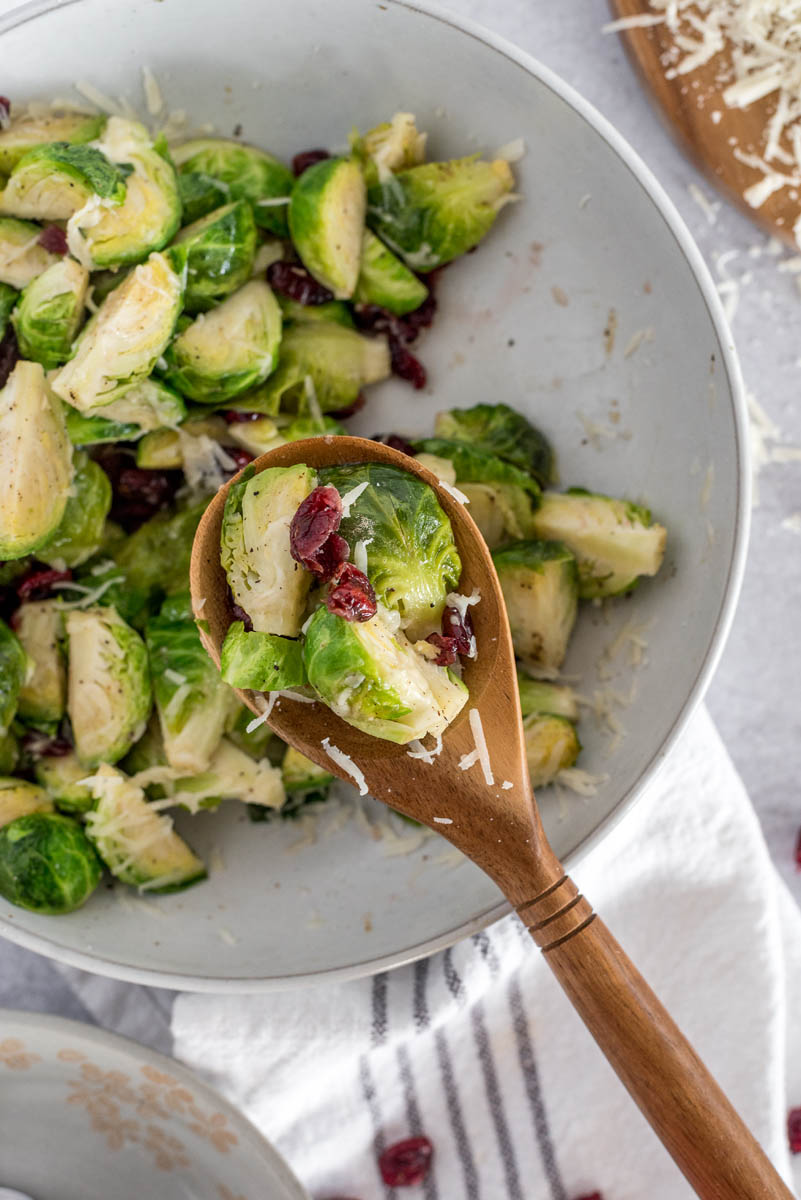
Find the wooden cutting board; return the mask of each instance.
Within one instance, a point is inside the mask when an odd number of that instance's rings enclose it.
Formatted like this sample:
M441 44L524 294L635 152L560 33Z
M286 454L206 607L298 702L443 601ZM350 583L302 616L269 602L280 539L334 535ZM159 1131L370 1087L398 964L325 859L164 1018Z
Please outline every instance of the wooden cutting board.
M749 106L746 110L728 108L723 102L720 78L727 65L726 51L695 71L668 80L662 59L674 49L673 36L664 24L623 30L620 34L629 55L679 143L722 192L758 224L797 247L793 237L793 227L801 215L801 192L785 187L769 196L761 206L755 208L743 198L747 190L764 178L762 171L739 160L735 152L762 157L764 150L763 132L776 106L776 96L770 96ZM609 0L613 18L652 13L648 0ZM780 164L769 164L780 170L788 170Z

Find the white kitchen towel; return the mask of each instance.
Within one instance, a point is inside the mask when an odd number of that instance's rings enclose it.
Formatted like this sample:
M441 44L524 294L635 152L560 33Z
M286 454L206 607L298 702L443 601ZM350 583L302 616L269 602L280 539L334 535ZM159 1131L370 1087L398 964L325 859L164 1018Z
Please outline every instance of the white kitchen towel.
M440 954L370 979L261 997L178 996L172 1016L176 1055L221 1088L274 1141L317 1200L338 1196L383 1200L419 1195L428 1200L571 1200L598 1192L607 1200L676 1200L693 1195L577 1018L515 916ZM792 1022L801 1001L801 916L776 876L744 789L706 711L701 708L645 797L573 875L678 1021L786 1178L792 1178L785 1126L788 1106L801 1104L801 1040ZM391 1190L382 1183L376 1160L383 1147L420 1132L435 1144L433 1167L422 1188Z

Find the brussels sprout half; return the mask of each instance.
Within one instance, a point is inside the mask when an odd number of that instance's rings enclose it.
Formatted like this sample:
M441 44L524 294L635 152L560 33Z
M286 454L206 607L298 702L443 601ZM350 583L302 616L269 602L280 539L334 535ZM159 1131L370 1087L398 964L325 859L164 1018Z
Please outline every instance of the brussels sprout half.
M174 243L187 249L187 267L185 307L189 312L199 312L211 308L250 279L257 246L257 231L250 203L241 201L217 209L179 231Z
M120 205L126 197L125 177L129 172L112 163L97 147L82 144L72 145L66 142L53 142L34 148L20 158L14 167L4 189L0 194L0 211L8 215L45 221L68 220L92 198L102 202L104 207Z
M533 714L548 714L562 716L574 722L578 720L579 710L577 699L571 687L530 678L518 670L518 687L522 714L524 718Z
M552 782L559 772L574 765L581 750L581 746L575 727L571 721L559 715L535 714L524 720L523 725L526 754L532 788L536 789Z
M365 622L350 622L320 606L315 612L307 628L304 645L304 656L309 682L321 700L346 722L373 736L399 744L441 734L454 719L467 700L468 692L461 680L446 668L435 665L416 651L401 632L393 633L391 624L382 612Z
M0 559L18 559L35 550L44 543L59 526L66 508L73 476L72 449L67 434L61 405L49 391L41 365L19 360L0 394Z
M395 172L424 163L427 134L417 130L415 116L406 112L399 112L394 115L390 121L381 123L367 132L361 140L364 151L372 160L379 178L388 172Z
M290 638L254 630L246 631L243 622L233 622L227 632L221 650L221 676L225 683L237 688L266 692L282 690L307 683L301 643Z
M178 778L166 786L171 801L195 812L201 809L215 808L225 799L238 800L247 804L274 809L282 808L286 795L280 770L264 759L257 760L230 742L227 738L223 738L212 758L206 771L194 776Z
M428 295L428 289L406 265L369 230L365 229L363 237L360 272L353 296L355 302L379 305L396 314L403 315L419 307Z
M461 572L461 562L454 540L450 521L440 506L433 490L425 483L401 469L379 464L362 464L326 468L320 472L320 483L333 485L343 495L364 483L368 485L352 502L347 516L343 516L339 531L354 552L357 543L364 543L367 563L366 572L379 600L388 608L399 611L402 626L413 641L439 628L447 593L457 588Z
M87 325L79 339L74 357L52 378L52 389L65 401L82 412L110 403L147 378L164 351L171 336L182 304L183 282L163 254L152 254L147 262L136 267L118 288L110 294Z
M47 729L56 725L63 717L66 707L66 666L63 643L65 633L63 611L58 600L24 602L17 610L14 619L17 636L32 666L20 690L18 711L21 719L29 724Z
M187 439L209 439L221 445L225 443L229 444L234 440L223 417L214 413L197 410L180 423L180 428L164 428L152 430L143 436L137 447L136 463L138 467L149 469L186 469L186 457L191 457L192 445Z
M146 650L142 638L110 607L97 607L70 611L65 619L69 651L68 692L67 705L78 758L86 767L94 767L103 762L115 762L123 756L140 735L151 706L152 698Z
M275 737L267 724L262 723L252 728L248 731L248 727L253 725L253 713L242 703L229 723L226 733L226 740L257 761L263 759Z
M359 276L366 204L366 192L363 174L357 162L347 158L329 158L312 165L294 182L289 209L289 225L294 246L304 265L313 276L333 293L336 299L345 300L353 296Z
M193 619L173 614L174 596L164 612L148 621L145 634L154 694L167 762L176 771L195 773L205 770L219 743L229 719L239 706L239 702L226 685L203 647Z
M271 468L254 475L248 468L229 490L224 511L221 533L221 560L234 600L250 617L255 631L295 637L299 634L312 577L290 554L289 525L300 504L317 484L316 476L312 468L300 464L286 468Z
M0 830L0 894L14 905L42 914L60 914L73 911L85 902L98 885L102 872L100 860L80 825L70 818L57 813L37 812L18 818Z
M478 404L468 409L453 409L438 413L435 419L435 433L438 438L465 442L479 450L507 461L532 475L541 487L546 487L553 477L553 451L546 437L521 414L505 404Z
M178 174L178 185L184 222L195 222L228 202L232 196L227 185L202 172L186 171Z
M73 445L80 446L109 442L137 440L149 431L176 426L182 422L187 414L184 401L174 390L157 380L148 378L130 388L119 398L97 408L80 412L69 405L65 406L66 428Z
M541 506L535 514L533 524L537 537L564 541L578 561L579 597L585 599L613 596L630 590L641 575L652 576L658 572L663 559L667 533L663 526L652 523L650 511L636 504L574 488L563 494L548 491L543 493Z
M50 266L60 261L62 256L45 249L39 242L42 231L41 227L31 222L8 217L0 217L0 283L6 284L18 289L23 288Z
M474 483L464 482L459 483L459 489L465 496L469 505L469 512L479 529L488 547L492 550L510 541L534 537L533 509L530 494L517 485Z
M189 202L187 215L191 221L229 200L246 200L252 203L256 224L281 236L287 235L287 204L269 202L288 200L295 181L290 169L268 153L255 147L222 139L197 139L174 148L173 157L182 177L188 174L199 176L184 192ZM217 185L216 193L209 180ZM204 202L210 205L201 212Z
M492 554L508 615L515 653L529 670L555 673L562 664L578 612L578 572L575 557L563 543L543 541L523 541L512 543Z
M309 759L293 747L287 745L281 765L281 771L286 794L301 795L311 792L323 792L334 782L335 776Z
M11 774L16 768L19 762L20 756L18 739L13 731L9 730L5 735L0 735L0 771L4 774Z
M147 803L143 790L121 772L103 763L91 778L88 785L96 800L95 808L86 813L86 834L111 873L122 882L157 894L177 892L207 877L205 866L172 827L172 819L155 811Z
M80 565L93 556L100 548L104 539L106 517L111 506L112 496L111 482L101 467L81 451L74 457L75 473L73 484L62 519L54 533L37 551L37 557L59 570Z
M176 174L163 139L152 143L145 127L137 122L118 117L110 117L99 147L112 162L134 168L126 178L126 194L123 203L113 207L105 200L94 196L68 220L67 239L72 255L91 270L142 262L153 252L161 250L170 242L180 225L181 207Z
M205 403L219 403L263 382L276 366L281 335L281 311L269 286L264 281L252 280L228 297L216 308L199 316L180 331L165 353L166 367L164 374L166 381L187 397Z
M94 797L84 782L87 776L87 768L82 765L74 753L65 755L40 757L34 761L33 770L36 780L47 792L57 809L69 813L82 813L87 811L94 805Z
M53 812L53 805L51 799L43 788L21 779L11 778L0 778L0 829L17 818L35 812Z
M122 574L124 581L121 590L124 595L132 590L150 601L166 594L185 589L195 531L206 506L205 502L175 513L160 512L144 524L129 537L115 555L117 570L113 573Z
M9 127L0 132L0 174L9 175L19 160L36 147L55 142L79 145L93 141L101 136L107 120L107 116L73 112L60 112L55 110L42 116L26 116L12 119Z
M72 352L72 344L83 320L89 275L85 268L66 256L52 265L30 283L22 293L12 319L18 342L21 357L39 363L47 369L59 366L68 360Z
M277 369L265 386L265 397L271 398L273 407L303 409L308 404L308 390L311 385L320 411L337 411L353 404L363 387L387 378L391 373L391 360L387 340L383 337L367 337L340 324L327 321L294 322L284 330Z
M0 736L6 737L17 710L19 694L25 683L32 668L32 664L19 638L4 621L0 620Z

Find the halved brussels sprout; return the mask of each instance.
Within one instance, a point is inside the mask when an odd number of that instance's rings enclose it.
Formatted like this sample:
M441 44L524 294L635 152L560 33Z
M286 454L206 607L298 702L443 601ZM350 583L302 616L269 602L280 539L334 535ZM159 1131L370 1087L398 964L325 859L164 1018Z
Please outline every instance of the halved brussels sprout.
M424 162L425 155L426 133L418 131L414 115L406 112L397 112L390 121L381 123L367 132L362 140L364 150L374 162L380 177L387 172L394 172L415 166Z
M501 207L511 199L514 179L507 160L483 161L475 155L457 160L424 164L401 171L371 185L368 192L367 219L372 229L416 271L427 272L452 260L476 246L490 229Z
M167 611L149 620L146 627L146 638L153 689L168 764L177 771L195 773L205 770L219 743L229 719L240 703L226 685L202 645L194 620L174 615L168 606Z
M40 757L34 761L33 770L37 781L46 791L58 809L70 813L82 813L87 811L94 805L94 797L84 782L88 770L82 765L74 754L65 755Z
M17 710L20 691L24 686L33 666L19 638L4 621L0 620L0 735L5 736L8 732Z
M193 183L190 199L193 209L191 220L230 200L246 200L252 202L256 224L281 236L287 233L286 204L269 202L287 200L295 182L291 171L281 162L263 150L237 142L220 139L196 139L173 149L173 156L182 176L186 174L200 175L201 179ZM204 212L200 212L204 195L211 201L215 194L208 182L209 178L225 191L223 199L216 198Z
M195 222L228 202L232 196L227 185L202 172L183 171L178 174L178 184L183 220L187 222Z
M205 878L207 873L204 865L174 830L172 819L155 811L148 805L143 790L124 774L108 764L101 764L88 784L96 800L95 808L86 814L86 833L111 873L122 882L157 894L179 891Z
M165 353L166 364L165 379L184 395L198 401L217 404L263 382L276 366L281 335L281 311L269 286L263 281L251 280L210 312L201 314L178 334Z
M119 206L126 197L125 177L129 173L113 163L95 146L55 142L38 146L21 157L13 169L4 189L0 194L0 211L8 215L45 221L67 220L92 198L102 202L104 206Z
M308 389L311 384L321 412L336 411L352 405L364 386L388 378L391 373L391 362L388 344L384 337L366 337L352 329L327 321L295 322L284 330L277 371L265 386L266 395L274 398L274 405L302 409L307 403Z
M157 380L148 378L130 388L119 398L95 409L89 409L82 413L67 404L66 409L66 427L73 445L81 446L109 442L137 440L149 431L176 426L182 422L187 414L184 401L174 390Z
M462 482L476 482L506 485L513 484L529 493L535 503L539 501L541 490L533 476L494 454L464 442L437 437L413 440L413 448L452 461L456 474L456 482L461 487Z
M110 607L97 607L70 611L66 618L69 657L67 705L78 758L88 768L103 762L115 762L124 755L141 734L152 700L146 649L140 636Z
M25 603L16 611L14 619L17 636L32 666L20 690L18 712L23 721L38 727L52 727L62 719L66 706L66 665L63 647L64 631L64 613L58 601L45 600Z
M197 775L178 779L166 786L170 799L194 812L203 809L216 808L223 800L232 799L253 805L276 809L281 808L286 797L280 770L264 759L256 760L224 737L212 758L207 770Z
M553 477L553 450L546 437L521 414L505 404L478 404L468 409L452 409L438 413L435 419L435 433L438 438L465 442L479 450L507 461L534 476L541 487L546 487Z
M184 469L187 465L187 458L192 459L192 446L187 444L187 439L210 439L220 445L233 442L224 418L214 413L196 411L180 423L180 428L164 428L152 430L141 439L137 448L137 467L149 469Z
M267 723L261 723L248 731L248 727L253 724L253 714L243 703L237 710L226 731L226 739L249 756L257 761L264 758L270 745L274 740L274 736Z
M46 791L35 784L16 778L0 778L0 829L21 816L25 816L35 812L53 812L53 804Z
M111 482L103 469L82 451L75 456L75 476L62 520L53 534L37 551L37 557L60 570L78 566L93 556L100 548L104 539L106 517L111 506L112 496Z
M533 521L536 537L562 540L574 554L578 562L579 596L584 599L614 596L630 590L641 575L652 576L658 572L663 559L667 534L664 527L653 523L648 509L631 502L574 488L565 493L545 492Z
M10 318L19 298L19 292L8 284L0 283L0 341L4 337Z
M173 269L165 255L153 253L147 262L136 267L118 288L109 295L80 336L74 356L52 379L53 390L65 401L83 412L108 404L147 378L167 346L181 308L183 292L182 279Z
M26 116L12 119L9 127L0 132L0 174L10 174L18 161L36 147L48 143L58 142L79 145L93 141L100 137L106 123L106 116L74 112L60 112L55 110L42 116Z
M413 641L439 628L447 594L457 588L461 572L461 562L454 540L450 521L442 509L433 490L425 483L401 469L374 463L325 468L320 473L320 484L335 486L342 496L365 482L368 486L352 501L347 516L343 516L338 532L347 540L353 554L358 542L364 543L367 563L366 572L379 600L388 608L398 610L402 626Z
M257 244L257 232L250 203L240 201L215 210L199 220L181 229L175 239L174 244L184 246L187 252L187 268L185 308L192 313L208 310L250 280Z
M0 559L18 559L41 546L59 526L66 508L73 476L72 448L67 435L61 404L49 391L41 365L19 360L0 394Z
M335 776L309 759L293 747L287 745L281 766L284 787L288 795L302 795L311 792L325 792L334 781Z
M471 483L462 481L459 485L469 504L469 512L479 529L488 547L492 550L510 541L534 537L534 512L531 495L515 484L499 484Z
M113 291L128 277L132 268L122 269L116 267L102 270L94 270L91 274L91 299L98 308L108 296Z
M39 363L48 369L59 366L67 361L71 354L73 341L82 323L89 276L86 269L70 258L64 257L48 268L24 289L12 319L22 357Z
M100 860L80 825L72 818L56 813L36 812L18 818L0 830L0 894L14 905L42 914L60 914L73 911L85 902L98 885L102 872Z
M338 324L350 329L355 327L350 308L346 302L333 300L319 305L305 305L279 294L278 299L282 311L284 322L302 322L306 323L327 322Z
M306 675L300 641L290 638L254 630L246 631L243 622L233 622L227 632L221 650L221 676L225 683L237 688L267 692L281 690L306 683Z
M286 468L271 468L254 475L248 468L229 490L224 511L221 533L221 560L234 600L250 617L255 631L298 637L312 576L290 555L289 526L299 506L316 484L316 476L313 470L302 464Z
M18 289L24 288L34 279L54 263L61 261L61 255L53 253L40 244L39 239L42 233L41 227L31 222L9 217L0 217L0 282Z
M116 565L125 578L124 590L133 590L142 594L149 600L177 591L185 589L195 531L206 506L205 502L175 513L160 512L144 524L130 536L116 554Z
M294 182L289 209L289 225L294 246L304 265L313 276L333 293L336 299L345 300L353 295L359 276L366 206L366 192L363 174L357 162L348 158L329 158L313 164Z
M112 162L133 170L126 177L126 195L122 204L112 208L107 200L94 196L68 220L67 235L70 253L91 270L142 262L154 251L162 250L170 241L180 225L181 207L176 174L165 142L160 138L154 143L145 127L137 122L119 117L110 117L98 147Z
M532 788L537 789L553 781L560 771L574 765L581 750L581 746L575 727L571 721L562 716L547 714L535 714L523 721L525 748Z
M509 619L515 653L529 670L554 674L562 664L578 612L578 572L575 557L563 543L544 541L522 541L513 543L493 553L493 558Z
M346 722L373 736L401 744L444 732L467 701L468 691L460 679L446 668L435 665L416 651L400 631L393 633L391 624L382 612L365 622L350 622L320 606L315 612L307 628L304 645L304 656L309 682L319 697Z
M369 230L364 229L361 262L359 277L353 296L355 302L379 305L401 316L419 307L428 295L428 289L408 267Z
M243 448L255 457L286 443L288 439L283 436L277 424L271 417L259 416L256 419L242 422L235 422L226 428L226 442L234 444Z
M13 731L9 730L5 735L0 735L0 771L4 774L10 774L15 770L18 765L20 756L18 739Z
M579 710L577 699L571 687L530 678L518 670L518 687L522 714L524 718L532 714L546 714L562 716L574 722L578 720Z

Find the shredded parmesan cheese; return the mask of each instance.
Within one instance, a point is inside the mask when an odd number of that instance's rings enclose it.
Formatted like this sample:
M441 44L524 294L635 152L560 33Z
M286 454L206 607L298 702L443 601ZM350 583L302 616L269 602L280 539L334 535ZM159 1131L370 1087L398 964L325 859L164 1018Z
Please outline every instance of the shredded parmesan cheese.
M472 708L469 713L469 721L475 742L478 761L484 775L485 781L488 786L493 786L494 780L489 755L480 715L477 709Z
M162 111L164 104L162 94L156 79L149 67L143 66L142 70L143 86L147 110L150 115L155 117Z
M453 485L438 477L438 483L441 488L461 504L465 505L469 504L469 500L466 495Z
M350 510L352 506L362 493L366 490L369 485L369 481L364 481L351 489L341 496L342 514L343 518L349 516Z
M327 736L321 743L325 752L330 759L344 770L355 782L359 790L360 795L368 795L368 789L364 775L360 768L353 761L350 757L330 742Z
M438 824L444 824L448 825L453 824L453 819L446 817L434 817L433 821Z

